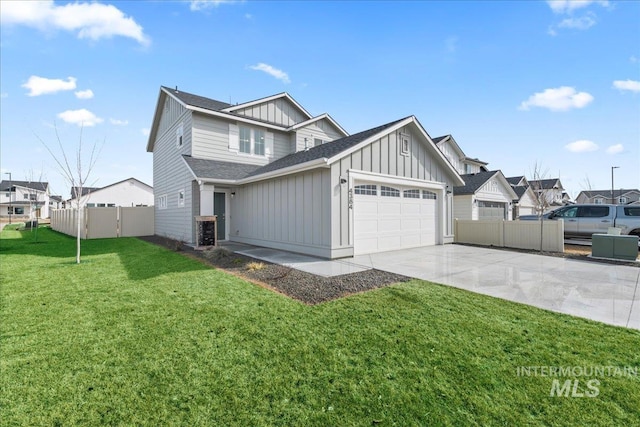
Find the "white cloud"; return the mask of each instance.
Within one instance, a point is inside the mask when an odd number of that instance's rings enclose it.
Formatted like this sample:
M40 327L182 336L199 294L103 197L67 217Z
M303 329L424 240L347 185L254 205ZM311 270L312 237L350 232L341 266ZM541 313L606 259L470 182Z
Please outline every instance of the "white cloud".
M80 109L78 110L68 110L58 114L59 118L68 123L75 124L79 126L91 127L103 122L103 119L98 117L93 113L85 109Z
M609 154L618 154L623 152L624 150L624 146L621 144L614 144L616 145L609 146L606 151Z
M150 129L148 128L142 128L141 131L144 136L148 137L150 134Z
M132 18L127 16L115 6L96 3L70 3L63 5L56 5L53 0L45 1L11 1L3 2L0 11L0 19L3 25L23 25L35 28L43 31L47 30L58 29L77 33L77 38L96 40L118 36L131 38L143 45L148 45L150 41L149 37L143 33L143 28Z
M270 65L263 63L258 63L257 65L253 65L248 68L255 70L262 71L285 83L291 83L287 73L283 71L273 67Z
M79 99L90 99L94 97L94 94L92 90L91 89L87 89L87 90L80 91L76 91L75 94L75 96Z
M619 90L624 91L640 92L640 81L636 81L627 79L629 80L617 80L613 82L613 87Z
M190 3L190 11L198 11L216 7L222 4L227 4L236 3L236 0L192 0Z
M547 0L547 3L554 13L570 13L578 9L584 8L592 4L598 4L604 7L608 7L610 3L606 0Z
M594 18L592 14L581 17L575 19L574 17L563 19L558 25L559 28L565 28L581 30L585 30L591 27L596 24L596 20Z
M128 120L122 120L111 118L110 119L110 123L117 126L124 126L128 125Z
M593 101L593 96L586 92L578 92L572 87L563 86L558 88L546 89L542 92L536 93L530 97L519 106L519 110L529 110L530 107L535 107L546 108L552 111L567 111L574 108L583 108Z
M568 144L564 148L571 152L577 153L597 151L599 146L593 142L589 140L578 140Z
M72 77L68 77L66 81L61 79L50 79L33 75L21 86L30 90L27 96L39 96L45 94L52 94L61 91L72 90L76 88L76 78Z

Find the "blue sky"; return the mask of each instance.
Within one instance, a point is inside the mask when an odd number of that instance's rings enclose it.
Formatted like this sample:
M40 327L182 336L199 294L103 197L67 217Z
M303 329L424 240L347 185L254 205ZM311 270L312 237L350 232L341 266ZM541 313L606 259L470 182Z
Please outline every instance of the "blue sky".
M491 169L501 169L507 176L530 175L537 162L549 178L559 176L572 198L588 187L607 190L611 185L611 166L620 166L615 172L615 188L640 188L640 1L553 1L310 2L194 1L63 2L57 1L2 2L1 18L0 95L1 178L23 179L43 173L55 194L68 195L69 190L39 138L58 154L55 129L68 153L74 154L81 132L86 149L97 141L103 147L89 183L100 187L132 176L152 184L152 155L145 150L160 84L228 102L244 102L286 91L314 115L329 112L350 134L414 114L432 137L451 133L467 155L488 162Z

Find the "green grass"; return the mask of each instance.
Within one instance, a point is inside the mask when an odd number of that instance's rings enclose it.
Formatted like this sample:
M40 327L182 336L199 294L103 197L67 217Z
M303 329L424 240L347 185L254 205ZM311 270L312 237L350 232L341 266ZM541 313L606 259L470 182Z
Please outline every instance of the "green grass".
M553 378L517 376L518 366L640 366L640 333L528 307L417 280L311 307L299 303L206 266L182 255L130 238L83 241L83 264L74 264L75 240L42 227L36 244L29 231L3 230L0 242L0 425L303 425L334 426L353 425L640 425L640 377L601 376L598 397L549 397ZM579 380L582 391L588 378L569 378Z

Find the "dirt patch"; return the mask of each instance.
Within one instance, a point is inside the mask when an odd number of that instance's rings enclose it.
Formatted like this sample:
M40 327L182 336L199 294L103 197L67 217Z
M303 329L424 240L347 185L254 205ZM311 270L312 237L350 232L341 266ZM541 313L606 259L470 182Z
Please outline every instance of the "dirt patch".
M411 280L409 277L373 269L365 271L337 276L327 278L287 267L262 261L249 257L231 252L223 248L215 248L208 250L196 250L180 242L160 236L146 236L139 239L173 250L181 252L188 256L196 258L209 265L240 277L259 285L308 304L316 304L335 299L356 293L387 286L391 284Z

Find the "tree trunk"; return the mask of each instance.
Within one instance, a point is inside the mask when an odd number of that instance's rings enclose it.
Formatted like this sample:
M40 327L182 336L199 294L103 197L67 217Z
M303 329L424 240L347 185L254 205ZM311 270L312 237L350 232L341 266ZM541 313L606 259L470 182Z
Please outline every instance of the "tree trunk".
M76 241L77 245L76 263L80 265L81 259L80 260L81 252L81 222L80 207L78 207L76 211L77 215L77 237Z

